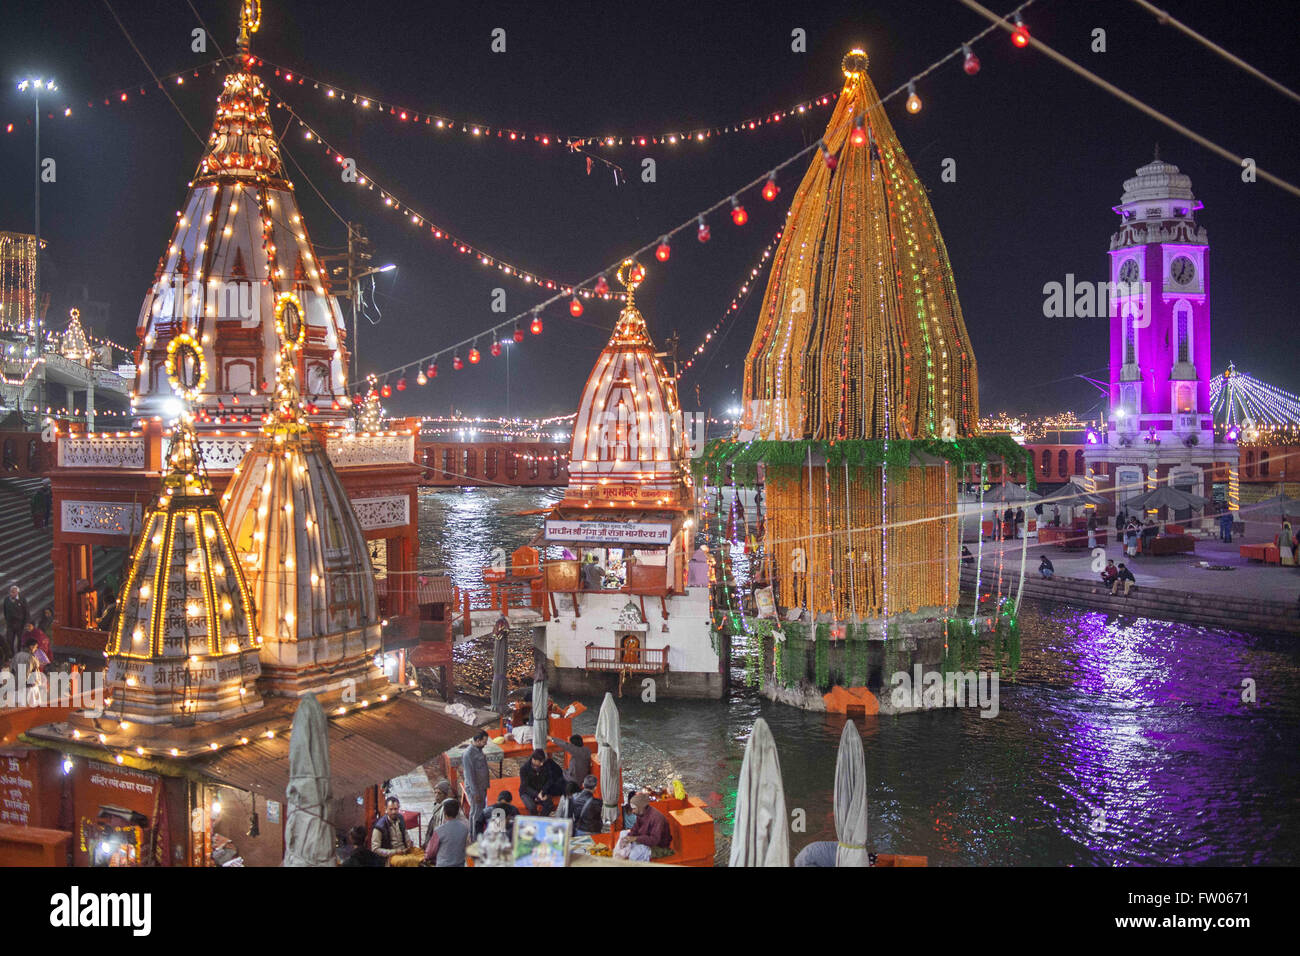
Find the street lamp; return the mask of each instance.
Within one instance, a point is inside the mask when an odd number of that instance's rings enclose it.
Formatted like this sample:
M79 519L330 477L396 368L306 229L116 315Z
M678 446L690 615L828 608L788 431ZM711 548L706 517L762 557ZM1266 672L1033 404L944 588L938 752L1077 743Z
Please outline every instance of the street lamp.
M45 372L43 364L43 325L40 306L40 201L41 161L39 141L40 129L39 99L42 92L58 92L56 81L36 77L21 80L18 84L19 92L32 94L34 99L35 164L34 168L35 204L34 226L35 232L35 253L33 283L33 298L36 335L37 360L40 365L40 385L38 405L43 406L45 402Z
M352 350L352 373L351 380L354 382L358 381L358 353L359 315L358 302L360 294L360 284L361 280L370 276L395 270L397 268L395 264L387 264L382 266L369 269L352 277L352 285L351 292L353 327Z

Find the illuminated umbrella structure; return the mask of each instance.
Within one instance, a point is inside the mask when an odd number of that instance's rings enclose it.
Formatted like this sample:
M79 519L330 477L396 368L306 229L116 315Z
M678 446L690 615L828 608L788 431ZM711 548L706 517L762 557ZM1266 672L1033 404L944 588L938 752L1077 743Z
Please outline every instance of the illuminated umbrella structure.
M282 865L297 867L319 867L334 866L335 832L325 815L332 798L332 790L328 744L328 723L316 696L309 693L302 698L295 713L291 731L289 757L290 779L286 791L285 856Z
M865 867L870 865L866 847L867 829L867 790L864 751L860 734L855 724L850 720L845 722L839 743L834 782L834 814L838 844L835 865L839 867Z
M734 829L729 862L730 867L789 867L790 860L786 805L778 756L774 740L765 719L757 718L744 755L737 794Z
M597 757L600 767L600 784L602 796L602 822L613 825L620 820L621 811L620 748L620 725L619 714L612 694L607 691L601 705L596 726Z
M1209 499L1183 491L1179 489L1165 485L1144 494L1128 499L1126 504L1129 508L1146 511L1166 507L1177 510L1202 509L1209 503Z
M1033 501L1042 499L1042 495L1014 483L1005 483L996 486L984 495L985 503L993 502L1008 503Z

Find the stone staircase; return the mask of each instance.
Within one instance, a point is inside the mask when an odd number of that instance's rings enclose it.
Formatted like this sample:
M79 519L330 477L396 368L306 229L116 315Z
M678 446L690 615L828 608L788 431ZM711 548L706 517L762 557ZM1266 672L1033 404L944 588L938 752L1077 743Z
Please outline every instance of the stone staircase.
M1187 623L1218 629L1300 637L1300 605L1247 596L1236 597L1219 594L1201 594L1140 585L1127 596L1113 595L1097 580L1057 576L1044 580L1032 565L1026 568L1023 594L1025 598L1120 614ZM1000 582L997 568L983 567L980 577L981 591L1014 595L1019 578L1018 561L1015 566L1002 569ZM967 593L973 591L975 580L974 568L962 567L962 588Z
M54 522L58 520L57 514L52 516L50 528L34 527L31 512L31 497L43 480L38 478L0 478L0 596L6 595L11 582L19 585L34 618L53 603L53 571L51 557ZM96 586L102 586L108 577L118 573L125 558L125 549L109 549L95 548L93 552Z

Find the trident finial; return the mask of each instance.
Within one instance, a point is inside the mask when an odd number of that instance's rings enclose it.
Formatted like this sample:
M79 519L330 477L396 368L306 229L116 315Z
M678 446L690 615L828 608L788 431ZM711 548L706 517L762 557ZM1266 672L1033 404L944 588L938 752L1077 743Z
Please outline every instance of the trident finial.
M644 280L646 273L644 267L631 258L627 258L620 265L616 273L617 280L627 288L627 302L626 309L634 309L634 297L635 291Z
M257 32L260 26L261 14L261 0L241 0L240 19L240 31L238 37L237 44L241 54L247 55L251 34Z

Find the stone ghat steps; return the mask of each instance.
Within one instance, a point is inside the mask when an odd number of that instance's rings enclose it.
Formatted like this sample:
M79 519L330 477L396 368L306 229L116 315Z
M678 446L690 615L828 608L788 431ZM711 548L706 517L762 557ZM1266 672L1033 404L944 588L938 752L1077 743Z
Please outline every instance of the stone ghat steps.
M34 527L31 511L31 497L41 483L40 478L1 478L0 483L0 601L6 594L10 583L19 584L33 618L53 603L53 569L51 559L54 521L58 520L58 515L52 515L50 528ZM123 552L95 548L93 554L97 587L102 585L109 576L119 571Z
M1183 592L1139 585L1129 596L1113 595L1098 581L1058 576L1044 580L1032 566L1026 569L1023 596L1027 598L1094 609L1114 613L1188 623L1212 628L1300 637L1300 605L1257 598ZM1000 583L996 569L983 568L980 575L981 593L986 594L1001 587L1001 593L1014 595L1020 570L1003 569ZM968 592L974 589L974 568L962 567L962 588Z

